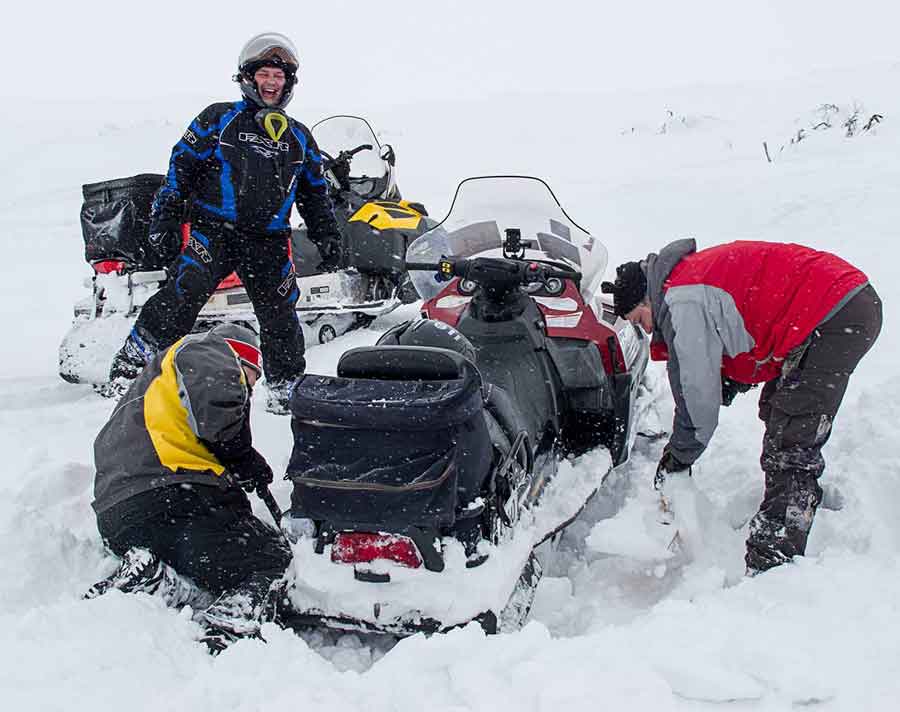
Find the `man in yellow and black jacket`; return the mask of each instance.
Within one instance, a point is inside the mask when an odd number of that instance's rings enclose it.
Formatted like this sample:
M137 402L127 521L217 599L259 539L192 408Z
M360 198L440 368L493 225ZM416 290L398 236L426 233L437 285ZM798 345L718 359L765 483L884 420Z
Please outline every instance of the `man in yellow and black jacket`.
M94 443L96 472L93 504L102 538L124 560L118 571L92 589L89 597L113 588L161 593L170 603L194 602L163 588L184 577L218 599L199 616L209 633L204 639L214 653L242 635L258 635L260 620L273 614L273 596L292 557L280 534L253 516L246 493L272 482L272 469L253 447L249 419L251 389L261 373L260 354L255 334L245 328L226 324L205 333L186 336L155 357L127 390Z

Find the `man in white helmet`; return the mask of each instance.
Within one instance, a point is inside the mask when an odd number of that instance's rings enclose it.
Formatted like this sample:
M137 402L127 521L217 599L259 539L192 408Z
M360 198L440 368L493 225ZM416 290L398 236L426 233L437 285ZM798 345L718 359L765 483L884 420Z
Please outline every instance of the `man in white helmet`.
M145 304L133 329L113 361L109 379L120 393L156 352L167 347L190 331L200 310L223 278L235 270L246 288L258 320L270 409L285 413L291 384L305 369L303 335L294 309L298 294L290 251L290 212L295 203L323 258L323 269L338 269L341 264L341 237L323 176L321 156L309 130L284 112L296 85L299 66L295 47L283 34L265 33L251 39L240 54L236 79L243 95L242 101L211 104L193 121L173 149L166 179L155 198L151 215L150 242L165 258L174 260L166 285ZM190 219L191 235L182 247L181 224Z

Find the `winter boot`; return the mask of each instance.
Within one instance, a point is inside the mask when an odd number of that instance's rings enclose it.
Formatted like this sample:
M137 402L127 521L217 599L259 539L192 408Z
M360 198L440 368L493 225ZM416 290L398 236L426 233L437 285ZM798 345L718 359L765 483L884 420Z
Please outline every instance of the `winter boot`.
M142 370L158 351L155 340L143 329L136 326L131 331L124 344L114 357L111 364L108 383L100 385L97 392L106 397L121 397Z
M260 622L261 612L247 593L239 593L222 594L214 603L201 613L198 619L205 631L199 642L205 643L211 655L217 655L233 643L242 638L260 638Z
M152 552L142 548L131 548L125 554L118 568L107 578L93 585L83 597L85 599L93 599L113 589L119 590L125 593L139 592L153 593L158 589L162 581L162 562Z
M745 559L748 575L752 576L789 561L795 556L803 556L816 510L822 499L822 492L815 474L801 470L788 470L766 474L766 493L759 511L751 521Z
M119 567L107 578L93 585L82 598L93 599L113 589L128 593L142 592L162 598L169 607L180 608L188 604L198 609L209 605L212 596L181 576L170 566L161 561L158 557L147 549L134 547L126 552Z
M786 535L786 531L783 523L771 520L765 513L759 512L752 519L750 525L750 535L746 543L746 552L745 559L747 576L752 576L790 561L792 556Z
M269 412L278 415L290 415L290 401L293 388L295 381L288 380L271 382L267 379L266 383L267 391L267 395L265 408Z
M211 655L217 655L233 643L242 638L252 638L264 640L260 634L261 624L265 622L274 622L281 625L282 615L289 609L288 584L286 580L282 579L272 583L261 602L255 603L260 597L244 592L225 594L218 599L196 619L205 627L205 633L199 640L206 644Z

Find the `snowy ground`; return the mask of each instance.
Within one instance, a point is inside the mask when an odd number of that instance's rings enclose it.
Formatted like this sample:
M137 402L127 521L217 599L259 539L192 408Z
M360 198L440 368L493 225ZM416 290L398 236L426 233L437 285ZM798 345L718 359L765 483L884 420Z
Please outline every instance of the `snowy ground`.
M459 178L480 173L535 173L547 179L571 215L608 246L612 264L639 257L677 237L694 235L701 246L738 238L795 241L837 252L865 270L886 302L883 337L855 375L827 451L826 502L817 518L806 559L751 580L743 579L742 542L763 488L757 461L762 433L752 392L726 411L712 445L681 494L686 550L672 557L661 543L649 482L662 442L640 441L631 462L613 474L599 496L556 546L542 548L545 571L529 626L519 633L486 638L475 625L446 635L401 640L266 630L267 643L242 642L214 660L195 642L196 625L147 597L114 595L83 603L79 595L110 568L91 516L92 442L112 404L56 378L56 350L85 275L78 219L81 183L159 170L187 118L207 100L119 105L49 104L43 112L4 114L0 127L19 142L1 145L0 227L6 258L0 316L8 331L0 341L0 450L6 455L0 477L0 687L5 709L361 709L578 709L683 710L730 702L735 709L895 709L900 687L900 523L895 513L900 494L900 380L891 354L900 344L892 304L900 303L900 272L896 258L900 205L899 68L885 66L825 73L791 81L612 94L566 93L423 102L374 110L367 116L397 150L401 189L441 215ZM277 470L285 467L290 447L289 423L255 406L255 440ZM331 370L342 350L377 338L361 331L309 352L310 371ZM885 115L881 125L848 138L840 125L857 103L862 124L875 112ZM296 98L292 110L305 121L359 107L306 105ZM828 102L842 108L836 118L816 110ZM288 486L278 482L274 494L286 505ZM811 130L824 116L834 127Z

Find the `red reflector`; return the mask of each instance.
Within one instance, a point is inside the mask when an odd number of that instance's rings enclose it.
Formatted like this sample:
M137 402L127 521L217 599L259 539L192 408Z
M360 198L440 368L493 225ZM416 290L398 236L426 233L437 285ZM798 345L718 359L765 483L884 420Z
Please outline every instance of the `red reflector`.
M242 286L242 282L236 273L232 271L232 273L223 279L218 286L217 289L225 289L230 288Z
M96 273L101 274L120 273L124 271L125 265L124 261L110 260L106 260L93 263L92 266L95 272Z
M331 552L331 561L338 563L369 563L375 560L389 560L410 568L417 568L421 566L422 561L414 542L407 537L398 535L363 532L344 532L336 535Z

